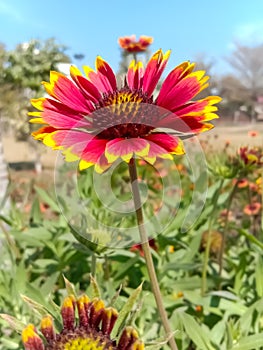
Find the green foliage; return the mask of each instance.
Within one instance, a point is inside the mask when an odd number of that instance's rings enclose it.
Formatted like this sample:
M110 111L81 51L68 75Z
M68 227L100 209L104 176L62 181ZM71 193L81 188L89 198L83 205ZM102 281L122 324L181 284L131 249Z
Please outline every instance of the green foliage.
M49 39L45 41L34 40L18 45L15 50L7 53L7 59L5 71L5 82L13 84L18 87L29 89L35 93L37 97L41 91L41 94L43 91L39 82L43 81L48 81L50 72L52 70L58 69L57 66L60 63L69 63L70 61L69 57L65 54L66 47L56 43L55 39Z
M66 47L57 43L54 39L48 39L44 41L38 40L34 40L18 45L13 51L6 51L3 45L0 46L0 89L1 99L0 103L1 127L6 130L11 129L19 140L26 140L32 130L32 126L28 122L28 117L27 113L33 108L30 105L30 98L36 98L44 95L44 89L40 82L44 80L49 81L50 70L59 70L58 65L62 63L69 63L71 58L65 53Z
M143 208L146 220L152 220L153 224L148 227L151 233L155 232L152 227L162 233L153 236L152 253L164 302L179 348L183 350L197 349L226 350L258 349L262 348L263 314L263 290L262 231L260 211L252 216L243 210L252 202L261 202L260 180L260 168L250 168L245 172L247 184L242 180L242 186L232 177L209 174L208 187L205 206L188 231L183 230L182 225L190 207L193 213L200 204L199 197L196 203L192 202L195 181L198 196L203 190L204 173L196 182L186 159L178 157L176 163L160 163L156 166L163 177L159 177L151 166L140 163L138 167L140 188L144 202ZM96 185L91 168L77 175L67 164L57 171L56 196L51 188L30 185L28 198L30 210L23 201L23 192L14 202L8 215L0 217L2 235L0 285L0 313L9 314L20 322L15 328L30 322L38 324L41 315L48 311L58 320L58 306L67 290L77 294L87 291L88 295L98 295L98 285L103 299L110 300L115 293L112 303L119 309L125 306L120 323L126 316L125 312L134 313L129 322L134 324L149 348L167 348L149 281L143 254L139 244L123 230L119 239L130 244L113 247L112 242L116 242L113 232L124 224L127 230L135 225L134 214L123 215L111 210L119 203L128 203L131 197L127 166L122 164L110 177L110 189L115 197L111 197L105 177L101 176ZM11 330L7 320L0 318L0 350L21 349L20 336ZM82 220L74 224L68 220L81 207ZM141 300L136 309L129 307L139 295L143 281ZM226 237L222 262L220 256L223 233ZM97 283L90 281L90 274L96 277ZM107 197L100 195L105 189ZM207 262L205 255L209 246ZM165 185L170 190L163 192ZM184 192L178 197L179 189ZM217 163L222 164L218 156Z

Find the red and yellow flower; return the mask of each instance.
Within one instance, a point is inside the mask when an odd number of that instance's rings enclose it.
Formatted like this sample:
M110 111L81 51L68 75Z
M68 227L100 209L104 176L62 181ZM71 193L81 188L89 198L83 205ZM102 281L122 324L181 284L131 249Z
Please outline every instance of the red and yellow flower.
M40 337L34 325L30 324L22 331L22 340L26 350L61 350L65 349L70 350L143 350L144 346L143 342L139 339L138 334L134 328L129 326L123 329L118 341L111 339L111 333L118 316L118 311L111 307L105 307L104 303L101 299L95 298L91 301L87 295L83 295L76 300L74 296L71 295L65 298L61 309L61 313L63 324L63 328L60 333L56 332L52 317L49 315L43 317L40 326L43 337ZM77 309L78 319L75 316L75 309Z
M246 146L247 147L240 147L239 151L239 155L245 166L252 166L250 165L261 166L263 163L263 153L262 149L256 147L250 148Z
M136 40L136 36L134 35L130 35L132 36L128 36L120 37L118 40L118 44L119 42L120 47L128 52L132 53L136 53L145 51L148 47L153 41L153 37L147 36L144 35L140 36L139 40Z
M198 100L192 100L200 92L208 86L208 78L203 71L194 71L194 63L185 62L176 67L168 74L161 87L157 97L154 96L154 91L168 61L170 51L164 53L159 49L151 58L144 69L142 62L131 61L123 86L117 88L116 77L108 63L98 56L96 60L96 71L84 65L85 76L73 65L70 70L71 79L53 70L50 75L50 82L43 82L45 88L50 97L45 98L33 99L32 104L38 111L29 113L33 117L30 122L44 124L41 128L32 134L36 139L41 140L46 145L54 149L63 151L66 161L80 160L79 165L81 170L94 165L96 171L100 173L107 169L118 159L128 162L134 157L138 157L151 164L155 164L156 158L173 159L173 155L179 155L185 153L180 136L192 136L214 127L209 121L217 117L215 104L222 100L217 96L211 96Z

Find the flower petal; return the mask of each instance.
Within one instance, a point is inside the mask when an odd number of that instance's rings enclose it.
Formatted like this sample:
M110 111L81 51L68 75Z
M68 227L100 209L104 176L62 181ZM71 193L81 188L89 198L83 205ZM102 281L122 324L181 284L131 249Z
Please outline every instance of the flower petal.
M92 124L80 115L76 115L67 113L63 113L50 110L45 110L42 114L42 118L45 123L58 129L62 129L81 128L90 128Z
M172 111L173 111L177 108L190 100L194 97L206 87L208 86L207 81L209 78L208 76L204 76L205 72L203 71L198 71L190 74L185 77L181 80L166 94L165 98L161 96L161 97L157 99L157 105L161 106Z
M221 98L217 96L209 96L205 98L197 101L190 102L179 107L172 111L177 115L179 116L196 115L196 116L200 115L217 111L218 109L214 104L221 102Z
M158 105L162 105L163 101L170 92L179 81L188 74L191 73L194 68L194 63L190 64L190 62L183 62L172 70L168 75L164 81L160 90L159 97L158 95L157 103Z
M42 340L38 335L36 332L35 327L31 324L29 324L22 332L22 340L25 347L25 350L31 350L35 349L44 350L44 344Z
M216 118L218 116L215 114L211 113L211 116L210 114L206 114L202 116L192 116L178 117L177 115L173 114L164 119L159 121L156 126L158 127L156 128L165 128L172 129L177 132L180 133L190 134L197 133L209 130L213 128L214 127L212 124L208 123L204 124L202 122Z
M107 147L106 145L105 155L109 163L112 163L119 158L123 159L125 162L129 162L131 158L135 155L140 156L138 157L143 157L147 155L149 151L149 144L146 140L139 138L132 138L128 139L118 138L108 142Z
M107 77L99 72L95 72L93 69L88 66L83 66L83 69L87 77L92 84L97 87L97 88L102 94L104 93L113 92L112 86L111 85Z
M96 60L96 67L97 71L104 75L106 77L110 84L112 88L112 92L113 91L117 89L116 77L108 63L99 56L98 56Z
M32 132L32 136L37 140L43 141L44 138L48 135L56 131L57 131L57 129L50 126L45 126L41 128L34 132Z
M51 70L50 77L50 83L46 82L42 82L48 94L55 98L70 108L83 113L88 113L94 109L90 101L86 99L77 87L72 81L62 74Z
M167 154L177 154L177 155L185 153L182 142L179 138L165 133L153 133L145 137L146 141L150 141L150 150L149 154L151 152L153 153L157 151L156 156L164 158L171 158L164 155ZM159 148L155 147L155 145L159 146Z
M32 116L38 116L42 118L37 118L31 119L31 122L36 123L45 123L55 128L69 129L75 127L83 127L87 128L91 127L91 123L79 112L75 111L61 103L57 101L53 100L46 98L48 99L32 99L31 102L33 106L41 110L41 112L32 112L28 114Z
M146 67L145 72L143 79L143 83L142 87L143 91L147 93L149 97L150 96L151 96L164 70L170 55L170 51L167 51L163 56L163 54L162 50L158 50L151 58L149 62Z
M142 62L139 61L136 65L135 60L132 60L132 61L128 69L127 76L127 83L131 90L136 89L141 89L142 85L144 70Z
M82 76L81 72L75 67L71 65L70 72L72 78L78 86L81 89L85 96L93 102L98 102L101 97L101 94L95 85L89 81L89 80Z

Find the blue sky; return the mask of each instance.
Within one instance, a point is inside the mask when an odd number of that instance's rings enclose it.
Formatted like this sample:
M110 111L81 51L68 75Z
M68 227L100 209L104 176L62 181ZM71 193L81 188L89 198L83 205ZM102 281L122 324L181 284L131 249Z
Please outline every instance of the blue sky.
M134 34L139 35L143 34L153 36L154 40L152 51L162 48L165 50L172 49L172 55L170 60L169 67L177 64L184 60L194 60L197 54L203 53L208 57L216 60L217 73L221 74L226 67L223 60L231 51L234 39L246 44L263 41L263 0L221 0L216 2L209 0L190 0L186 1L168 0L135 0L131 1L109 0L92 1L86 0L66 0L62 1L50 0L38 1L34 0L0 0L0 42L4 43L8 49L13 49L16 44L27 41L34 38L43 39L54 37L61 43L69 47L68 54L81 53L85 54L84 64L93 65L96 55L102 55L116 70L120 59L120 52L117 42L119 36Z

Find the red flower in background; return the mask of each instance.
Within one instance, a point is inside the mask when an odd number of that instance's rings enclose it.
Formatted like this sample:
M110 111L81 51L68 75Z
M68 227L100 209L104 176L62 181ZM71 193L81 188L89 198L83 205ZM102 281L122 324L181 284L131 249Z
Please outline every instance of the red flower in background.
M262 165L263 163L263 154L262 150L256 147L252 148L245 147L241 147L239 150L239 155L241 159L244 163L246 165Z
M149 36L145 36L145 35L140 36L139 40L136 40L136 36L134 35L130 35L132 36L128 36L120 37L118 40L118 44L119 42L120 47L128 52L132 53L136 53L145 51L148 47L153 42L153 38Z
M139 252L140 256L143 257L144 257L144 252L141 244L134 244L130 249L130 251L135 252ZM152 249L156 251L158 250L158 248L156 244L155 239L150 239L149 241L149 245L151 248Z
M87 66L83 67L86 77L73 65L70 70L71 79L60 73L52 71L50 77L50 82L44 82L45 90L51 97L45 98L33 99L31 104L40 111L29 113L34 117L31 122L43 124L41 128L33 133L34 138L57 150L61 150L65 156L66 161L73 161L80 160L79 165L80 169L84 169L94 165L96 171L100 173L107 169L118 159L129 162L134 155L151 164L155 163L157 157L165 159L173 159L173 155L184 154L184 149L180 137L186 135L191 136L213 128L212 124L207 122L218 117L214 112L218 109L214 105L222 99L214 95L192 101L195 96L208 86L208 78L203 71L193 71L195 65L189 62L185 62L174 68L164 81L156 98L152 95L169 59L170 51L164 53L159 49L151 58L144 70L142 62L131 61L123 86L117 87L116 78L110 66L99 56L96 60L96 71Z
M250 130L252 131L248 131L248 136L253 137L257 137L259 135L258 131L254 130Z
M253 203L252 203L245 206L243 211L244 211L245 214L250 216L255 215L256 215L260 212L261 208L261 203L257 202Z

